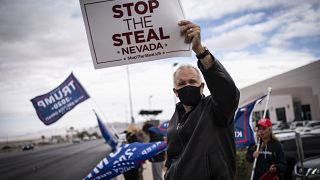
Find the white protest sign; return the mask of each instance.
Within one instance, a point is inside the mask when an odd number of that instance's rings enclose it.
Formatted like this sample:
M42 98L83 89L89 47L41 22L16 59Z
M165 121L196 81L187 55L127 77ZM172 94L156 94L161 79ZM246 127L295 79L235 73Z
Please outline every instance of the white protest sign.
M80 0L81 8L90 48L91 54L95 68L102 68L149 61L173 57L191 56L191 51L190 44L184 43L184 37L180 34L180 30L178 24L179 21L185 19L182 7L180 0L92 0Z

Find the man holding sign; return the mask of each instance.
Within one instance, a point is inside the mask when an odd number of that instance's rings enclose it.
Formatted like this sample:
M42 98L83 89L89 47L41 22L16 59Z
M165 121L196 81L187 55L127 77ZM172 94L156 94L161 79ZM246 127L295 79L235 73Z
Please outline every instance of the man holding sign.
M235 156L234 123L233 125L234 114L238 106L239 98L240 94L232 79L225 69L220 63L201 43L200 32L201 30L199 26L189 21L179 21L181 34L185 36L185 42L191 43L192 49L195 52L198 59L198 66L207 84L211 94L206 97L202 94L204 86L199 70L190 65L184 65L178 68L174 74L174 87L173 91L180 100L176 107L175 113L171 119L168 131L168 151L167 149L168 158L166 163L167 171L165 175L165 180L208 180L213 179L217 180L222 179L227 180L231 180L235 179Z

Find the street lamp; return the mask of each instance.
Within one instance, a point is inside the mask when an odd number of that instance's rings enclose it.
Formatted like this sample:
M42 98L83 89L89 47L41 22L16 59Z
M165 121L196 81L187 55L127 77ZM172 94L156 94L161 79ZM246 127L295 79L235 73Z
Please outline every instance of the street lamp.
M173 85L173 89L174 87L174 83L175 85L174 80L174 67L178 65L178 63L176 62L172 64L172 77L173 81L172 79ZM177 103L176 98L175 92L174 94L173 92L174 104L174 108L176 104Z
M152 109L151 102L151 98L154 96L150 95L149 96L149 107L150 111Z
M129 65L127 65L126 68L127 75L128 87L129 99L130 111L131 119L131 123L135 123L134 117L133 117L132 102L131 90L130 79L129 69Z

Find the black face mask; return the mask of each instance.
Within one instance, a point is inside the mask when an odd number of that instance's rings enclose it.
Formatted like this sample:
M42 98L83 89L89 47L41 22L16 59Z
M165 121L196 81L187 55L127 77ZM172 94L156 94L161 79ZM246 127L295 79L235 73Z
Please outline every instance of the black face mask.
M186 86L178 90L177 89L178 96L180 100L182 103L183 104L187 106L196 106L199 102L201 99L202 95L200 94L201 84L199 87L193 86Z

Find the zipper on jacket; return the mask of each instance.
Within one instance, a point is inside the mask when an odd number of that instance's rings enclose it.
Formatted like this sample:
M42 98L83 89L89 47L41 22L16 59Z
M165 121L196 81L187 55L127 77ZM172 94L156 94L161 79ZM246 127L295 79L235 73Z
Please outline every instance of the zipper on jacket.
M184 148L183 142L180 135L180 132L181 128L185 125L181 125L181 123L178 123L177 128L177 135L180 143L182 147L182 152L184 152L185 146Z
M177 129L177 133L178 139L182 147L182 149L181 154L182 154L182 151L183 153L185 148L184 146L181 139L180 135L180 131L183 126L183 125L180 124L182 123L178 123L177 126L176 131ZM177 177L178 176L177 171L178 168L180 164L181 156L181 155L180 155L178 159L177 158L177 163L174 169L174 174L173 172L174 177ZM181 177L177 178L180 179L180 178ZM182 175L183 177L183 174Z
M209 179L211 179L211 167L210 163L209 156L207 153L205 156L206 160L205 158L206 162L206 165L205 163L206 167L206 173L208 174L206 174Z

